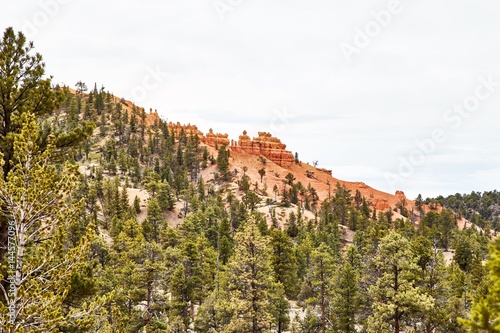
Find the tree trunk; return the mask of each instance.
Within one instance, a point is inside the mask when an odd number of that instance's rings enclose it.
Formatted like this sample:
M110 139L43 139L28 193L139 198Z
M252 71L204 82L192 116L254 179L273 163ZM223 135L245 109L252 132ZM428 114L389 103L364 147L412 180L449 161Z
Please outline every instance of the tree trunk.
M257 299L256 292L256 287L255 282L253 282L251 283L252 293L252 307L253 311L252 316L252 333L258 333L258 324L257 320L256 315L258 315Z
M6 217L4 216L0 216L0 262L2 262L7 252L8 242L8 222ZM3 203L0 202L1 207L2 211L5 211Z
M400 308L396 307L394 315L395 320L394 331L395 333L399 333L400 332L400 328L399 315L400 317L399 309ZM394 289L397 294L398 288L398 269L399 268L395 267L394 274Z
M8 240L8 222L5 216L0 216L0 263L4 258L7 252ZM7 176L11 168L12 151L6 143L5 146L0 148L2 150L4 163L3 168L3 174L4 180L7 180ZM2 136L2 140L5 144L6 137L11 130L11 121L10 116L12 111L8 110L5 105L3 106L4 112L4 126ZM2 202L0 205L4 206Z
M323 271L323 267L321 267L321 292L321 321L322 333L325 333L326 331L326 324L325 305L325 289Z
M22 282L23 276L23 268L24 252L26 244L25 233L25 229L20 225L16 226L18 232L17 239L17 250L16 265L14 279L11 283L14 283L14 293L12 301L13 303L13 313L10 314L15 317L10 320L17 323L17 318L20 312L22 304L18 294ZM22 222L19 223L22 224Z
M395 310L395 331L393 332L398 333L400 332L400 325L399 320L398 316L399 318L399 312L397 307Z
M150 333L151 315L151 301L152 295L151 297L152 291L152 285L151 281L148 281L147 296L147 313L145 329L146 333Z

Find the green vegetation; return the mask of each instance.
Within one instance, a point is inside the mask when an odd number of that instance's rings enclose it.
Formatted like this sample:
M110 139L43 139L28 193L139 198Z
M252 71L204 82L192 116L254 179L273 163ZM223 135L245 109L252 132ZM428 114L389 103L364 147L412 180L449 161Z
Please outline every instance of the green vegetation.
M87 90L87 85L79 80L74 93L67 87L51 86L50 80L42 79L44 73L40 55L33 55L23 36L8 28L1 43L0 69L6 74L0 77L0 114L13 122L0 133L3 172L0 182L2 252L0 258L0 332L235 332L330 332L341 333L368 332L500 332L500 241L491 242L491 230L496 230L498 192L422 200L420 195L413 210L403 202L394 207L404 218L394 218L394 210L376 211L369 199L337 183L322 203L314 186L303 184L290 172L272 187L273 198L267 198L245 165L242 174L232 170L230 148L224 145L209 151L196 134L173 128L159 118L147 126L145 110L110 95L103 86ZM271 162L262 157L256 170L250 170L266 183L273 175ZM475 226L459 230L456 219L467 216ZM19 72L25 73L25 79L12 83ZM31 63L33 71L21 69ZM212 166L214 176L207 177Z
M446 197L440 196L434 199L428 198L424 202L428 204L439 204L444 207L449 208L461 216L469 220L473 223L486 230L492 230L496 232L500 231L500 193L496 190L492 191L486 192L473 192L469 194L459 194L451 195Z

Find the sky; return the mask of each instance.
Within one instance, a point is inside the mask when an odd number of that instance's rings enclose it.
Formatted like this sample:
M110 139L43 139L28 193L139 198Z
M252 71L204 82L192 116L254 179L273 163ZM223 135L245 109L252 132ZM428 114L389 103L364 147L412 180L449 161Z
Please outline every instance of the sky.
M24 32L44 59L47 73L53 76L53 82L75 87L76 82L82 80L90 89L96 84L118 96L127 98L146 109L156 109L164 120L196 124L200 130L227 133L234 140L246 129L252 137L265 130L278 137L304 162L318 161L318 166L333 170L333 177L350 181L360 181L391 194L400 189L412 200L420 193L425 197L500 189L500 44L497 39L500 28L500 2L492 0L355 0L166 0L162 1L100 0L40 0L0 1L0 30L10 26Z

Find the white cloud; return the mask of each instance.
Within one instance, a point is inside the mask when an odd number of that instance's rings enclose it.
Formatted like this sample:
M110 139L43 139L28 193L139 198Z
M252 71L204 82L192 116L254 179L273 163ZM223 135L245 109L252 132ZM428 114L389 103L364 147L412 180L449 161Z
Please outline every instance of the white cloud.
M383 174L397 169L398 157L408 155L415 146L414 141L426 138L432 128L444 126L442 113L474 92L478 76L493 73L500 79L500 44L495 42L500 28L499 14L500 4L493 2L470 3L464 0L429 1L401 1L405 8L348 66L339 48L339 43L353 38L355 28L364 26L371 18L370 13L385 8L388 1L370 1L292 0L284 1L244 0L229 13L224 21L220 20L210 0L170 1L92 0L84 2L68 1L33 35L36 48L44 57L48 72L57 81L72 85L81 79L91 86L96 82L122 97L143 81L146 66L159 67L171 75L155 90L149 91L143 106L155 108L169 120L195 123L205 130L211 127L218 132L229 132L235 139L244 128L250 132L270 127L273 109L287 107L297 116L276 134L306 161L316 159L338 171L340 176L385 189ZM485 171L500 168L498 128L500 100L499 91L456 130L448 129L449 138L403 186L406 193L448 193L473 191L476 186L487 186ZM19 29L43 9L40 3L58 3L59 0L8 2L0 4L0 23Z

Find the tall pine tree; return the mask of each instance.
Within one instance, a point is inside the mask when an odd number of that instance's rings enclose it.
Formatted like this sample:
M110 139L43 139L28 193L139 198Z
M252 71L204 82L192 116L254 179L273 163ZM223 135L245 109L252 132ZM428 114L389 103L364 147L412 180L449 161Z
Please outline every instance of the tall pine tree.
M33 113L23 113L18 120L22 126L21 133L13 136L13 153L11 157L13 163L5 179L0 176L0 197L4 206L5 218L8 224L7 269L6 275L0 275L1 280L2 301L0 305L0 324L3 332L50 332L55 331L59 321L64 320L62 304L71 286L71 278L82 266L87 258L91 229L74 248L69 248L65 245L67 225L73 224L78 215L80 202L75 205L69 204L64 198L70 195L74 184L77 180L77 166L66 164L60 173L52 162L52 154L54 150L52 137L45 151L41 152L37 144L38 138L38 130Z
M484 332L491 333L500 333L500 238L497 238L490 246L490 257L487 263L489 271L489 277L490 283L487 295L481 299L477 300L473 306L469 319L461 319L465 327L469 328L469 332L474 333L480 333Z
M414 319L419 311L429 310L433 305L433 299L422 291L416 284L418 268L417 263L417 258L411 250L411 244L406 238L395 232L390 232L388 235L381 239L378 251L374 259L375 270L380 273L375 284L369 288L374 301L372 306L373 310L373 314L368 321L368 332L372 333L385 332L391 332L398 333L407 326L412 324L412 319Z
M227 292L229 301L232 305L232 315L230 321L222 332L246 332L257 333L266 332L269 328L272 321L272 306L269 293L273 284L273 274L270 262L270 256L268 248L268 239L262 236L254 218L250 218L242 230L235 235L235 254L229 264L228 271L228 281Z

